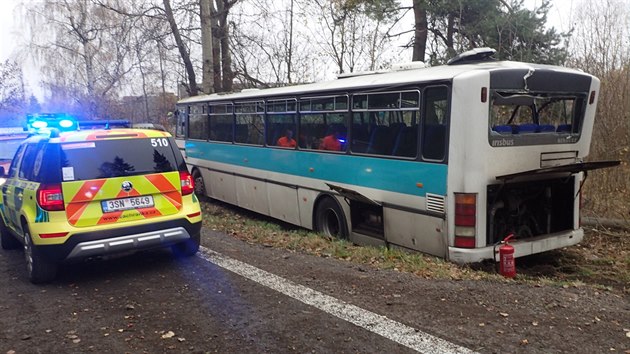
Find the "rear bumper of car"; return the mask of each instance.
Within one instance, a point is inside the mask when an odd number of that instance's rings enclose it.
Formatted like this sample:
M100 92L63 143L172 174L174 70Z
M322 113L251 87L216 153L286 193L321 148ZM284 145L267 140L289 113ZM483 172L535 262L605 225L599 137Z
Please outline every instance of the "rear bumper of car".
M37 246L51 261L60 262L79 260L93 257L102 256L154 248L166 247L198 237L202 226L202 222L191 223L187 220L180 219L171 221L148 224L132 227L124 227L105 230L80 233L73 234L65 243L56 245L41 245Z

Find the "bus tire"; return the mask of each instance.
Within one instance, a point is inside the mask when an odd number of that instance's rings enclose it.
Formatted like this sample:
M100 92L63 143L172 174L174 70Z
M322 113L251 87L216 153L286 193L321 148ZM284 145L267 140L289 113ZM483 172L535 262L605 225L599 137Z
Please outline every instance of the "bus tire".
M47 259L40 249L39 249L33 244L28 227L24 224L23 228L24 232L24 252L27 265L27 269L29 280L34 284L39 284L51 282L55 278L57 271L57 264Z
M316 208L314 222L316 231L330 237L333 237L341 239L348 239L348 229L344 212L337 202L331 197L325 197L319 201Z
M192 175L194 183L194 191L198 198L199 197L205 197L205 184L203 180L203 178L199 170L195 168L192 173Z
M0 215L0 241L2 249L7 250L17 249L20 248L21 244L13 235L11 235L4 221Z

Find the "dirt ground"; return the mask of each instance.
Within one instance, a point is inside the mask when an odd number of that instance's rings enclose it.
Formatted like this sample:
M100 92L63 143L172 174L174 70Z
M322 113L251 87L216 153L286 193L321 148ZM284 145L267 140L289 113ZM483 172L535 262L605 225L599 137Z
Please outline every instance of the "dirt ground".
M479 280L443 280L425 279L399 271L378 269L368 265L359 265L326 257L315 257L244 242L238 242L221 237L214 240L212 248L231 257L245 259L256 266L378 313L483 353L630 353L630 337L626 334L630 328L630 303L624 294L587 287L565 286Z
M175 260L165 251L149 252L106 261L64 267L56 282L43 286L32 286L26 278L21 250L0 253L0 353L143 353L270 352L405 353L409 349L258 285L196 257L188 260ZM429 279L410 273L335 258L325 253L315 255L243 239L236 233L215 232L206 227L201 240L205 247L420 330L482 353L630 353L630 304L624 281L606 273L624 258L608 259L606 242L595 238L566 254L565 250L520 262L519 270L529 281L509 281L489 277L478 279ZM592 264L602 264L603 271L579 270L568 265L573 257L591 258Z

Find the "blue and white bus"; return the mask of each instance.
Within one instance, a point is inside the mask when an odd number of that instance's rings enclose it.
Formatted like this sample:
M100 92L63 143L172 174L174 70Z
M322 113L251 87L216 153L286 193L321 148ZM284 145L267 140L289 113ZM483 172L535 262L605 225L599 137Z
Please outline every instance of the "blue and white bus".
M432 67L400 66L390 71L344 75L332 81L303 85L191 97L177 102L177 137L185 142L185 156L195 180L198 193L294 224L362 244L400 247L439 256L460 263L497 259L493 246L511 232L516 235L513 244L517 257L577 244L585 235L580 225L580 192L587 170L608 166L615 163L587 163L582 160L588 155L599 89L599 79L585 73L561 67L491 60L492 49L476 49L452 59L448 65Z

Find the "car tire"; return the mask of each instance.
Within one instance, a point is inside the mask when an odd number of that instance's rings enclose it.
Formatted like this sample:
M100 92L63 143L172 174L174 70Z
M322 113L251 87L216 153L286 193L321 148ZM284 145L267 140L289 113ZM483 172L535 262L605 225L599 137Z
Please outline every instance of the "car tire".
M177 257L189 257L195 255L198 251L200 247L200 234L195 234L197 235L192 235L190 239L186 241L176 244L171 247L173 254Z
M57 264L47 259L40 249L39 249L33 244L31 236L27 226L24 226L24 250L29 280L34 284L39 284L51 282L55 277L57 272Z
M324 197L317 205L314 218L315 230L329 237L333 237L344 240L348 239L348 230L345 215L337 202L331 197Z
M11 235L5 223L0 215L0 241L2 249L7 250L16 249L20 248L21 244L13 235Z

